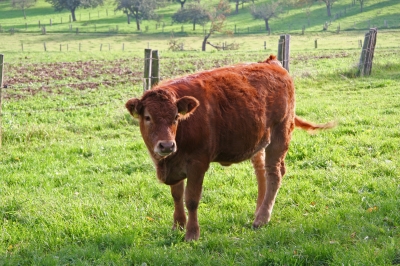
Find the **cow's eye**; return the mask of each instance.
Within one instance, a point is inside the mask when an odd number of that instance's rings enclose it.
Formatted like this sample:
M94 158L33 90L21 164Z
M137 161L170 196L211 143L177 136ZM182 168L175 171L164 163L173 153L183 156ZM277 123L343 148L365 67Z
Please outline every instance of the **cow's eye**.
M150 116L146 116L144 117L146 122L150 122L151 120Z

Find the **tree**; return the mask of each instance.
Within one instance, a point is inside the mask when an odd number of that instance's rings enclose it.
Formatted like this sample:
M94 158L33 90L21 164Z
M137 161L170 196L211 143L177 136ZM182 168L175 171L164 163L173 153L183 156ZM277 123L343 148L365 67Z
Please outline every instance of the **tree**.
M234 2L235 4L235 12L237 15L239 7L240 4L244 5L243 4L248 2L250 0L229 0L230 2ZM254 4L254 0L253 0L253 4Z
M54 7L55 11L61 11L65 9L69 10L71 12L72 20L76 21L75 11L78 7L89 8L93 8L103 4L103 0L44 0L49 3Z
M257 5L252 5L251 9L250 10L253 17L253 18L258 19L263 19L265 23L266 31L270 31L269 23L269 19L276 18L282 13L281 3L278 1L274 1L276 2L272 2L256 6Z
M363 12L363 7L365 0L358 0L358 1L360 4L360 12Z
M177 0L175 1L181 4L181 10L184 9L184 4L185 4L187 0Z
M30 7L34 6L36 4L36 0L12 0L12 7L14 8L18 8L22 9L24 17L25 20L26 18L26 14L25 10Z
M334 2L336 2L336 0L320 0L320 1L324 2L327 8L327 13L328 17L331 17L331 9L333 5Z
M225 0L220 0L217 6L211 9L208 13L209 18L211 23L210 27L204 37L202 44L202 51L206 51L206 46L208 38L213 34L217 32L223 32L228 33L228 32L224 30L225 23L226 19L226 15L230 13L230 7L229 3Z
M154 0L115 0L116 6L117 4L116 10L122 10L127 16L128 24L130 24L130 17L134 17L136 22L137 30L140 30L140 20L143 19L150 19L155 18L158 16L154 12L158 5L160 1Z
M191 22L193 25L193 30L195 30L196 23L197 24L203 24L209 21L210 20L209 15L209 14L206 8L197 3L193 3L195 4L189 4L187 8L181 9L172 16L173 21L178 23Z

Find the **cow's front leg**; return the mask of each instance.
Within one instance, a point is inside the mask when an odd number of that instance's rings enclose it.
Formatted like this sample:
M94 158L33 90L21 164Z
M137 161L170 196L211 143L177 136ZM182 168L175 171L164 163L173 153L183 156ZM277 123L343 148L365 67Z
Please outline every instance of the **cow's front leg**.
M202 191L202 185L205 173L208 167L209 166L203 166L201 163L191 166L188 172L187 184L185 192L185 199L186 207L188 211L188 223L187 223L185 240L188 241L197 240L200 235L200 230L198 220L197 211Z
M184 181L182 181L177 184L169 186L171 187L171 192L174 202L174 213L173 217L174 219L173 226L172 230L178 229L176 228L182 229L185 227L186 223L186 216L185 212L183 199L184 191Z

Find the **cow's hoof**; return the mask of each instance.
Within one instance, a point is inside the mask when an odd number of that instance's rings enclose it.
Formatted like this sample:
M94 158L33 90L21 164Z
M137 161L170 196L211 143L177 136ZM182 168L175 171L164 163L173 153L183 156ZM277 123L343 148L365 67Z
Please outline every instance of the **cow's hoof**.
M253 228L255 229L259 228L264 225L268 223L269 221L269 219L267 218L259 218L257 217L253 223Z
M252 226L253 229L257 229L261 227L263 224L258 223L254 222Z
M172 230L181 230L181 232L184 228L184 225L179 224L175 223L172 228Z
M187 231L185 237L185 241L195 241L199 239L200 234L200 230L195 230L197 231Z

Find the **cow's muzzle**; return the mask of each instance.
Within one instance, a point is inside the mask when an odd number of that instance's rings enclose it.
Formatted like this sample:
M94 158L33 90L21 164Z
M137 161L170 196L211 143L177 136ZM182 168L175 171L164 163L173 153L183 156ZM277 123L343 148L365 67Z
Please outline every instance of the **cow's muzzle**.
M175 152L177 148L176 149L176 145L175 141L167 140L161 140L160 142L159 140L154 150L154 152L163 157L170 155L170 154Z

